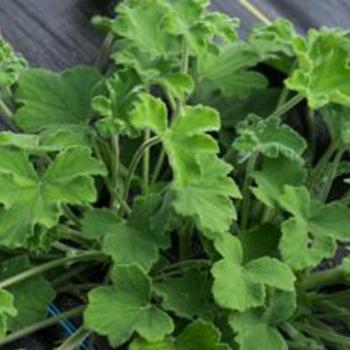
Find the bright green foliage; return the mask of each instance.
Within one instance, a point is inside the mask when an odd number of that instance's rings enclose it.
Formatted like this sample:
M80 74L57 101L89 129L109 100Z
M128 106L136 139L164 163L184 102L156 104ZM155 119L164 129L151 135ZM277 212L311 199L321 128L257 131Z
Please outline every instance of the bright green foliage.
M60 153L56 157L44 173L39 173L35 170L26 152L2 148L0 160L0 201L4 206L0 212L0 238L1 244L11 247L19 247L24 245L36 226L41 225L47 228L54 227L62 213L62 204L83 205L95 201L97 195L92 175L105 175L105 167L91 156L89 149L80 147L71 147Z
M268 157L275 158L281 155L291 158L300 158L307 146L305 140L295 131L287 125L282 125L279 119L275 118L263 119L254 115L249 115L244 121L240 123L237 129L239 136L233 144L234 148L243 153L260 153Z
M16 284L6 289L14 296L14 305L18 312L15 318L13 316L7 320L8 330L15 331L33 324L41 320L46 317L49 304L53 301L55 294L53 289L43 276L39 275L32 278ZM31 265L28 258L25 256L16 256L1 263L0 274L0 279L3 280L24 271L29 269Z
M265 257L255 260L243 265L243 252L239 240L235 237L228 234L215 241L215 247L223 259L215 263L212 272L215 280L213 286L213 292L215 300L221 306L233 310L244 311L250 308L263 305L266 297L266 286L286 291L293 291L295 278L289 267L275 258Z
M203 233L210 235L224 232L228 230L231 222L236 216L230 197L239 197L239 192L233 181L227 176L232 169L229 165L217 157L218 147L215 141L207 132L218 130L220 124L217 112L209 107L198 106L194 107L186 107L180 117L175 121L171 127L167 126L166 113L166 107L160 100L148 95L141 95L140 103L135 107L132 116L132 122L138 128L146 128L150 129L161 138L174 174L173 187L175 191L175 199L174 203L175 209L180 215L194 218L197 226Z
M296 306L295 296L293 293L279 292L274 292L270 298L270 303L265 310L260 308L246 311L244 313L231 315L229 322L232 329L237 335L235 339L240 346L240 350L262 349L277 350L287 350L288 348L287 344L280 333L277 329L278 324L288 320L294 313Z
M280 247L283 259L295 269L300 270L317 265L322 259L330 257L334 254L336 246L336 240L348 240L350 231L350 209L344 205L337 203L323 204L317 201L312 200L306 188L286 186L283 194L279 200L281 206L294 216L282 224L283 237L280 243Z
M191 319L197 317L205 319L211 317L214 307L210 293L211 281L206 274L197 269L192 269L187 271L186 271L180 276L176 276L172 278L164 278L161 282L155 283L154 287L156 292L162 297L162 306L167 310L172 311L179 316L184 318Z
M293 46L298 59L298 67L294 72L291 77L287 79L286 83L289 89L297 91L308 99L309 106L313 109L318 109L330 103L336 103L350 107L350 84L347 83L350 77L350 69L348 65L350 50L350 41L345 32L338 30L321 29L321 31L311 30L307 38L300 37L294 40Z
M15 54L11 46L6 42L0 38L0 88L8 88L15 84L18 80L20 76L24 71L27 67L27 63L26 63L25 59L20 56Z
M96 125L103 135L120 134L133 135L133 130L128 119L129 117L129 108L136 98L136 90L141 83L140 79L134 71L130 70L131 71L122 71L118 74L116 74L106 80L106 95L99 95L95 97L92 102L93 109L98 113L101 118Z
M16 123L26 132L34 132L41 131L50 127L81 125L87 124L92 113L91 105L90 101L93 96L95 86L101 77L99 73L94 69L89 67L77 67L59 74L54 73L41 69L32 69L23 74L19 82L19 87L16 93L16 98L19 103L23 105L17 112L15 116Z
M6 335L7 331L7 322L9 317L15 317L17 314L17 310L14 305L14 298L12 294L3 289L0 289L0 338L2 338Z
M238 42L233 44L227 45L221 48L218 54L209 53L201 55L199 58L198 68L201 78L208 80L217 88L221 90L224 96L231 97L247 97L253 89L261 89L267 86L266 78L262 75L256 72L248 71L248 69L258 64L259 58L256 52L246 44Z
M269 207L274 207L278 206L277 199L283 192L285 184L286 185L298 186L303 184L305 178L306 172L301 163L298 159L290 159L282 156L275 159L271 158L264 158L261 170L253 173L253 177L258 187L253 187L252 191L257 198Z
M85 313L85 322L86 326L100 334L107 336L110 342L114 346L118 346L126 342L131 336L135 332L148 341L159 341L172 332L174 327L171 319L168 315L158 308L150 303L151 295L151 282L143 270L135 265L127 265L123 266L117 266L112 270L111 275L113 286L103 287L99 287L93 290L89 294L89 302L88 307Z

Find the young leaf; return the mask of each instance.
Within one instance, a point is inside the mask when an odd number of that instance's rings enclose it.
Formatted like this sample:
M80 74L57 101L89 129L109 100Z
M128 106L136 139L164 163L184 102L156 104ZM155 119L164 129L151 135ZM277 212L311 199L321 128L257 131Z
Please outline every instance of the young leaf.
M280 247L283 258L289 265L298 270L316 266L322 259L330 257L334 254L336 247L336 240L350 240L350 210L347 206L337 203L324 204L317 201L311 200L309 193L305 187L298 187L286 186L283 194L279 200L281 206L294 216L282 224L283 235L280 243Z
M179 316L184 318L191 319L197 317L205 319L211 318L214 307L211 296L211 281L206 274L197 269L192 269L184 272L182 275L171 278L166 278L159 282L154 284L154 288L157 294L162 297L162 305L164 309L172 311Z
M150 342L159 341L172 332L174 327L171 318L165 313L155 306L150 303L151 295L151 282L143 270L135 265L127 265L123 266L117 266L112 270L111 277L114 285L106 287L99 287L93 290L89 294L89 303L85 313L85 325L90 329L102 335L107 336L112 346L116 347L124 343L136 332L143 338Z
M15 54L12 48L8 43L1 39L0 40L0 86L3 88L8 88L15 84L18 80L21 74L26 70L27 66L25 59L20 56Z
M245 153L252 153L259 152L268 157L277 158L281 155L290 158L300 158L307 146L306 141L295 131L287 125L281 124L280 120L276 118L263 119L255 115L249 115L246 119L238 125L237 131L239 135L232 146L239 151Z
M218 238L215 242L215 247L222 256L223 259L215 263L212 269L212 273L214 277L213 293L215 299L220 306L233 310L244 311L250 308L260 306L264 304L266 293L266 286L270 286L282 290L289 291L293 291L295 278L289 267L278 260L270 257L265 257L251 261L247 264L243 266L243 252L239 240L235 237L228 234Z
M8 317L15 317L17 314L17 310L14 305L14 298L12 294L3 289L0 289L0 339L4 337L6 335L7 331L7 325Z
M199 58L199 73L202 78L210 81L216 88L220 89L224 96L231 97L247 97L252 91L252 90L265 88L267 84L266 78L261 74L252 71L248 71L248 69L256 65L259 59L258 55L246 44L239 42L222 47L217 55L209 53L201 55Z
M230 318L229 323L233 331L238 335L234 338L239 345L241 350L261 349L278 350L287 350L288 348L287 344L282 336L276 327L278 324L288 320L293 314L296 307L295 296L293 293L277 292L278 293L273 293L270 299L270 304L266 310L260 309L252 309L239 314L233 314Z
M230 198L240 196L237 186L227 175L231 171L231 167L216 156L218 147L215 141L207 132L216 130L220 127L219 117L216 111L208 107L199 106L195 107L185 107L181 116L177 118L171 127L167 126L165 105L162 101L144 93L140 98L140 102L136 106L132 114L132 122L138 128L149 128L160 137L166 151L174 174L173 187L175 193L174 208L182 216L192 217L195 221L198 228L210 237L218 233L227 231L236 214Z
M297 55L298 61L298 67L294 72L291 77L286 80L286 84L289 89L297 91L307 98L309 106L313 109L318 109L330 103L336 103L350 107L350 83L348 83L350 76L350 69L348 65L350 49L350 42L346 32L338 30L330 30L323 28L318 31L311 30L307 38L300 37L294 40L293 45Z
M7 320L8 330L15 331L31 325L41 320L46 318L48 305L54 300L55 292L49 283L40 274L29 279L15 284L7 289L14 296L14 305L18 312L16 317L11 317ZM28 269L31 267L29 260L26 256L18 256L8 259L1 263L0 276L1 280L11 277Z
M10 150L5 148L1 150L0 167L0 201L5 207L0 210L0 240L2 244L11 247L20 247L26 244L26 240L32 233L36 225L42 225L47 228L54 227L62 213L62 204L68 204L81 205L93 202L97 195L92 175L106 175L106 168L91 156L89 149L80 147L71 147L58 154L51 164L43 174L38 174L29 160L28 155L22 151Z
M95 69L88 67L77 67L59 74L50 72L42 69L32 69L23 74L19 82L19 87L16 93L16 99L22 106L17 112L14 118L16 123L26 132L35 132L44 130L51 127L81 125L86 124L91 116L92 111L90 102L93 96L94 88L101 78L99 73Z

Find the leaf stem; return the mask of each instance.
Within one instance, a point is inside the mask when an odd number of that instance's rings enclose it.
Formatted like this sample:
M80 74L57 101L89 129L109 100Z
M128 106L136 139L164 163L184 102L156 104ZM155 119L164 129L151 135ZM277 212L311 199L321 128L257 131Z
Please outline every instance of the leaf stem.
M152 177L151 182L153 184L156 182L160 175L164 162L166 157L166 153L164 149L162 148L160 152L159 157L155 166Z
M278 118L283 116L290 110L302 101L304 98L302 95L298 94L296 95L281 106L277 108L275 112L273 112L270 116L270 118Z
M85 339L89 336L90 333L91 332L83 327L81 327L73 334L62 344L56 349L59 350L74 350L78 348Z
M0 98L0 112L2 112L7 119L10 119L13 115L13 113L3 100L3 99Z
M254 171L258 157L258 153L253 153L248 161L245 177L244 179L242 192L243 200L241 208L241 215L240 228L241 230L245 230L247 228L249 216L249 211L251 202L251 198L250 187L252 183L252 179L251 174Z
M127 202L128 199L130 186L137 167L144 154L144 150L155 145L160 142L160 138L156 136L151 138L150 138L140 146L138 150L135 153L130 163L129 171L126 183L124 199Z
M240 0L240 4L248 11L259 20L265 24L271 24L272 22L269 17L254 5L249 2L251 1L245 0Z
M301 284L301 287L306 290L317 289L329 285L339 283L348 283L349 275L343 269L339 268L332 269L313 273L312 273L305 277Z
M47 271L69 263L73 263L84 260L92 260L98 258L100 258L105 255L101 252L95 251L89 251L77 254L76 256L71 256L58 259L39 265L8 278L0 282L0 288L6 288L14 284L21 282L34 276L43 273Z
M143 192L145 195L148 191L149 185L150 162L150 148L148 147L146 147L143 152ZM145 143L147 143L150 138L150 130L145 130L144 144Z
M72 318L82 314L86 306L80 306L70 310L53 317L43 320L28 327L24 328L9 335L0 341L0 347L4 345L12 342L16 340L29 335L43 329L47 328L56 324L63 320Z
M110 51L112 46L114 42L114 36L113 32L110 31L106 36L104 40L98 53L98 55L94 66L102 72L104 71L108 62Z

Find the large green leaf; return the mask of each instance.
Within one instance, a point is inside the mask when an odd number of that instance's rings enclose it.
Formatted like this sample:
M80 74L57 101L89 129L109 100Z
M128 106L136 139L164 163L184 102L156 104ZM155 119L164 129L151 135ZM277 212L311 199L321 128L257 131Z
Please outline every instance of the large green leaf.
M262 74L252 71L248 71L248 69L255 66L258 62L259 58L255 51L246 44L239 42L222 47L217 55L210 53L204 54L199 57L199 73L202 79L209 80L216 88L220 89L225 96L232 97L245 97L249 95L252 90L265 88L267 84L266 78Z
M217 157L218 147L215 139L207 133L218 130L220 124L219 117L216 111L208 107L199 106L195 107L185 107L182 114L175 121L170 128L167 124L166 115L166 107L162 101L151 96L143 94L132 115L132 121L137 128L150 129L159 136L165 148L174 176L172 187L175 193L174 208L180 215L192 217L200 230L211 237L218 233L225 232L229 229L231 222L236 217L231 197L240 197L239 191L233 180L228 177L231 167Z
M215 247L221 255L223 259L215 263L212 269L212 273L214 277L213 293L216 301L220 306L233 310L244 311L250 308L263 305L266 295L266 286L270 286L282 290L289 291L293 291L295 278L289 267L275 258L265 257L251 261L243 266L243 252L239 240L235 237L228 234L218 238L215 242Z
M19 87L16 93L16 99L22 105L17 112L14 118L16 123L26 132L34 132L41 131L50 127L81 125L87 124L92 113L91 105L94 89L101 77L97 70L89 67L77 67L58 74L41 69L32 69L23 74L19 82Z
M18 312L16 316L9 318L7 322L9 331L15 331L31 325L46 318L48 306L53 300L55 296L55 292L49 283L40 274L31 278L15 284L6 289L14 296L14 305ZM16 256L1 263L0 274L0 278L1 280L12 277L32 267L27 256Z
M27 68L27 64L25 60L20 56L15 54L11 46L6 42L0 38L0 86L3 88L8 88L17 82L20 76L25 70Z
M91 156L89 148L77 147L71 147L60 153L56 157L43 174L39 173L35 170L26 152L2 148L0 160L0 202L5 206L0 211L0 238L1 244L12 247L19 247L24 245L36 226L41 225L47 228L54 227L62 213L62 204L82 205L93 202L97 195L92 175L106 175L106 168Z
M106 287L99 287L93 290L89 294L89 303L85 313L85 325L90 329L102 335L107 336L111 345L116 347L124 343L136 332L143 338L150 342L159 341L172 332L174 327L171 318L165 313L155 306L150 303L151 299L151 281L140 268L135 265L127 265L123 266L117 266L112 270L111 277L114 285Z
M318 109L332 102L350 107L350 83L348 83L350 76L350 69L348 64L350 51L350 41L345 31L333 30L323 28L319 30L311 30L307 38L298 37L294 41L293 46L298 58L298 66L290 78L287 79L286 83L289 89L297 91L307 98L309 106L313 109Z
M305 179L306 172L301 161L296 158L292 159L281 156L277 158L267 158L263 159L263 163L260 170L253 173L253 177L257 185L258 186L252 188L252 191L258 199L268 206L274 208L278 207L278 198L283 192L285 185L291 185L295 186L302 185Z
M248 153L253 153L258 152L268 157L275 158L281 155L291 158L299 158L305 150L307 146L306 141L295 131L287 125L281 124L280 120L276 118L263 119L255 115L249 115L245 120L238 125L237 130L239 135L233 144L234 148L241 152Z
M238 335L234 338L239 345L241 350L263 349L276 350L287 350L288 348L287 344L282 336L276 327L278 324L288 320L293 314L296 308L295 296L293 293L277 292L270 295L270 303L266 310L262 309L252 309L239 314L233 314L230 318L229 323L233 331Z
M307 268L316 266L322 259L331 257L334 253L336 248L336 240L343 240L348 241L350 238L350 209L346 206L339 203L334 203L324 204L311 199L307 189L304 187L299 187L285 186L284 193L280 196L279 201L280 205L287 211L294 216L282 224L283 235L280 243L280 247L283 259L295 269L300 270Z
M197 269L192 269L184 272L182 275L163 279L161 282L155 283L154 287L157 294L159 294L162 298L162 306L167 310L172 311L179 316L189 319L192 319L196 317L205 318L203 319L210 318L213 311L214 310L211 295L211 281L208 277L207 274Z

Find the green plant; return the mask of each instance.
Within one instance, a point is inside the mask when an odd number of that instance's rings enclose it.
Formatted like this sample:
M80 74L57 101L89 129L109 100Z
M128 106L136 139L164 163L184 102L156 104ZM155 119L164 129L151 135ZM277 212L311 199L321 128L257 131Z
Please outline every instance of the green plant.
M68 317L84 313L83 326L58 349L75 349L88 334L95 333L107 337L112 348L179 350L348 349L350 345L349 326L350 274L349 259L334 268L319 271L320 263L335 256L338 244L350 240L349 192L345 189L350 168L346 158L350 144L349 123L350 92L349 77L350 38L347 32L325 29L313 30L305 37L298 35L289 21L282 20L257 26L246 41L240 41L237 33L238 21L223 14L209 11L207 0L127 0L117 6L117 19L95 18L95 25L109 32L96 67L75 67L59 74L31 68L4 43L0 41L0 110L17 132L0 132L0 277L0 308L2 345ZM46 320L46 308L61 293L73 293L81 299L81 306ZM327 150L321 153L315 139L319 123L326 123L331 137ZM295 109L308 122L307 135L289 125L285 117ZM333 183L344 179L345 190L332 195ZM280 80L270 82L266 67L279 73Z

